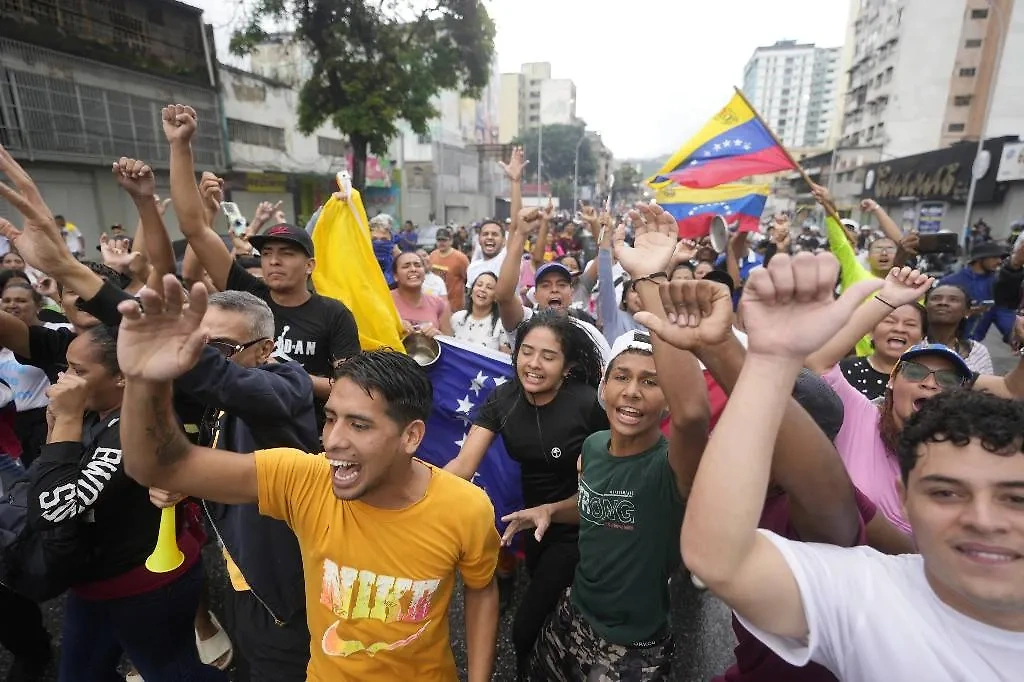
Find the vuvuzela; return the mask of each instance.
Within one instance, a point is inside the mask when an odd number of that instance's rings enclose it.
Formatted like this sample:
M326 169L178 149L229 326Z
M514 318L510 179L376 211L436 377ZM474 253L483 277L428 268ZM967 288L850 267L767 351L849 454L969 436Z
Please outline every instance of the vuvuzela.
M176 507L172 506L162 510L157 542L154 550L144 564L149 571L156 573L163 573L170 572L178 568L184 562L184 555L177 546L176 535Z

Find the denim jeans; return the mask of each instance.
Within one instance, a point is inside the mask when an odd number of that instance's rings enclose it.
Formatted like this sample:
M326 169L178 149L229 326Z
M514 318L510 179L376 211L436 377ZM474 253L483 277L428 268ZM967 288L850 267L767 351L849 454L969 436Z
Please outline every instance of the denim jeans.
M24 474L24 469L19 460L15 459L4 453L0 453L0 495L4 495L9 491L16 481L20 480Z
M1016 319L1016 311L1010 308L998 307L993 307L981 315L969 319L967 329L972 340L983 342L988 333L990 326L994 323L1000 332L1004 342L1009 343Z
M123 652L147 682L227 682L226 674L201 663L195 641L194 619L198 606L203 578L203 569L201 560L173 583L148 593L119 599L90 601L82 599L69 592L67 596L61 646L60 682L124 682L116 669Z

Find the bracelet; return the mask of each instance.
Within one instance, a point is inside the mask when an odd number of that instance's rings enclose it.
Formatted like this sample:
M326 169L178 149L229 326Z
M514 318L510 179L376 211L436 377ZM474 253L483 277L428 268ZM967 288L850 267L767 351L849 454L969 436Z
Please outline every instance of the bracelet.
M892 304L878 296L879 295L875 295L874 298L885 305L889 307L890 309L895 310L897 309L897 306L892 305Z
M666 272L660 271L659 272L655 272L643 277L638 278L632 281L632 286L634 287L641 282L648 281L655 283L656 278L664 277L667 282L669 278Z

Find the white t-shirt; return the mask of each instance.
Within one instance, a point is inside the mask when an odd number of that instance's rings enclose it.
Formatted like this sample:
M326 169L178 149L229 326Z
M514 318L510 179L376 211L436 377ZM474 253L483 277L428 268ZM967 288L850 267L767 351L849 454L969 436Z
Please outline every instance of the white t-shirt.
M494 350L500 350L501 346L508 343L508 338L499 318L492 322L491 315L481 319L475 319L470 315L468 310L461 310L452 314L451 321L453 336L457 339L468 343L485 347Z
M611 349L603 334L593 325L583 320L570 316L570 320L578 326L587 331L597 346L602 356L602 364L606 366L611 358ZM531 319L534 313L534 309L523 306L523 322ZM506 333L508 337L510 345L514 345L516 338L516 334L515 330L509 330L505 329Z
M490 259L483 258L471 261L467 269L467 286L471 286L478 276L485 272L490 272L497 277L506 255L506 250L503 248L500 252Z
M927 582L921 555L888 556L866 547L845 548L787 540L768 531L760 530L780 550L797 580L810 633L805 642L769 635L740 618L744 627L784 660L799 667L812 660L824 666L843 682L921 681L926 682L1017 682L1024 676L1024 633L1002 630L971 619L940 601Z
M447 298L447 288L443 278L432 272L428 272L425 277L422 286L423 293L443 298Z

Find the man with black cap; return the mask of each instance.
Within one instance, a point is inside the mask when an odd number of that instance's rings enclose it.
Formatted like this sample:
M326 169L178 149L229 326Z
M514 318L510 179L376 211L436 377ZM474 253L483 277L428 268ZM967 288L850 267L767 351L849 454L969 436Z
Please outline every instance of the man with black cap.
M207 222L198 188L195 183L194 162L190 142L197 128L196 113L191 107L172 105L163 110L164 130L171 147L171 177L172 199L181 230L217 289L248 291L267 302L275 316L276 356L299 363L311 375L319 423L323 425L323 406L331 390L331 377L334 364L359 352L358 331L353 314L340 302L309 291L308 280L315 266L313 242L309 234L300 228L284 223L273 225L262 234L251 237L250 242L259 252L263 280L256 278L235 261L222 240Z
M436 248L429 255L430 264L432 268L443 273L449 303L452 313L461 310L465 307L467 280L469 261L466 255L453 248L452 241L452 231L446 227L440 227L435 234Z
M977 244L971 252L968 264L959 271L942 279L938 284L958 286L966 290L971 295L971 306L982 307L981 311L970 319L967 327L973 340L983 341L993 321L1007 341L1015 323L1015 311L1011 309L998 309L993 306L993 296L996 275L1009 251L1007 245L997 242L989 241Z

